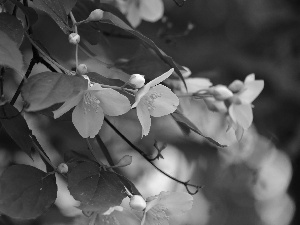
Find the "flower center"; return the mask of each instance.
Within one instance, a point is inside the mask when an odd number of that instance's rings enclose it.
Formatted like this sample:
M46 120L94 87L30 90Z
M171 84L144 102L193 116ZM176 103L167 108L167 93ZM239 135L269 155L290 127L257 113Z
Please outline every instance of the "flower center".
M100 104L100 100L95 97L91 92L86 92L84 95L84 114L87 114L85 113L92 111L90 110L94 110L97 114L99 112Z
M147 97L145 102L146 102L147 107L149 111L153 111L155 108L154 104L155 100L156 99L162 96L162 94L160 93L154 92L149 95Z

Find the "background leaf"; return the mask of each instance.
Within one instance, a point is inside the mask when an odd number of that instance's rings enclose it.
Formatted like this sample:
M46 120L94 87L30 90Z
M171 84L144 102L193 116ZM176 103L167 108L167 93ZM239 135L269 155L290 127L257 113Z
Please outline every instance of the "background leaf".
M15 107L8 103L5 104L0 106L0 121L5 130L21 149L31 158L32 158L31 154L31 150L33 147L33 145L31 137L30 138L31 133L26 122L24 118L21 114Z
M7 34L11 39L12 40L18 44L19 47L23 39L24 33L23 29L22 22L15 17L7 13L0 13L0 30Z
M63 102L72 97L76 95L81 91L87 89L87 80L82 77L76 76L71 76L58 73L50 72L44 72L31 76L24 85L22 89L22 95L25 101L29 104L28 111L37 111L48 107L54 104Z
M76 5L77 1L78 0L63 0L62 3L63 3L66 14L68 15L74 6Z
M64 33L68 34L71 30L71 29L68 25L68 21L67 14L65 10L65 6L63 4L61 0L34 0L33 2L36 7L45 12L53 19L64 32Z
M12 40L7 34L2 31L0 31L0 65L9 67L21 74L22 73L23 63L23 58L21 53L19 49L18 48L17 43Z
M6 169L3 173L0 178L0 211L5 214L11 217L21 219L28 219L35 218L42 214L45 210L53 204L57 196L57 190L56 179L54 174L48 174L34 167L26 165L15 165Z
M87 211L96 211L100 213L104 213L106 211L111 207L115 206L120 205L123 199L127 196L125 193L125 189L123 184L115 173L113 172L101 170L98 164L90 162L84 162L77 165L68 175L68 188L72 196L77 200L81 202L80 209Z
M175 112L171 114L173 118L177 123L183 131L185 133L189 133L190 131L191 130L200 135L206 139L213 144L219 147L221 147L223 148L228 146L224 145L223 145L219 143L213 139L209 137L203 135L203 134L193 123L178 110L175 111Z

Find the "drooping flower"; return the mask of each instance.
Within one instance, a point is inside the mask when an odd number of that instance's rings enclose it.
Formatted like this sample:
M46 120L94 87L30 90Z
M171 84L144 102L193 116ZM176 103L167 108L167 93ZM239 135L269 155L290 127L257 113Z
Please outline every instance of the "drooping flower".
M55 119L61 116L68 111L74 107L75 107L72 113L72 121L75 127L81 136L85 138L91 137L92 138L96 136L101 128L102 124L103 124L104 114L111 116L118 116L124 114L130 110L130 103L128 99L123 95L116 91L110 88L102 88L100 84L94 83L89 82L88 90L81 91L77 96L73 97L68 100L58 109L53 112Z
M229 107L230 124L236 132L237 139L240 140L243 134L243 131L251 126L253 119L252 103L258 96L264 88L264 80L255 80L255 74L251 74L246 77L243 86L239 85L239 89L235 90L236 92L231 100L231 104ZM238 85L232 85L236 88Z
M151 120L150 116L155 117L161 117L169 114L175 111L179 103L179 99L170 89L163 85L158 84L169 77L173 73L174 69L172 68L167 72L156 78L145 85L137 92L135 98L135 102L132 106L132 109L136 107L137 111L137 115L142 127L142 136L146 136L150 132Z
M154 225L158 224L169 225L169 217L173 215L179 215L186 212L192 208L193 201L193 197L187 193L181 192L162 192L157 196L151 197L146 200L147 204L143 214L141 225Z
M164 12L164 8L163 1L161 0L116 0L118 6L121 12L125 14L128 20L131 24L133 27L137 27L141 22L143 20L150 22L155 22L162 18Z

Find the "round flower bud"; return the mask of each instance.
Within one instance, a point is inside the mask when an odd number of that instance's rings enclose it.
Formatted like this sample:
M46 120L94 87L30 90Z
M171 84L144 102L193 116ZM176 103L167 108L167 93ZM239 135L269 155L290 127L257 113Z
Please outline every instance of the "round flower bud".
M131 75L129 79L128 84L135 88L139 88L143 87L145 83L145 79L143 75L138 74L134 74L132 75Z
M227 99L233 96L232 90L231 92L226 86L222 85L218 85L213 87L212 87L210 91L210 92L214 97L217 100L222 101Z
M236 80L232 82L228 87L231 91L235 93L240 91L243 87L244 86L243 82L239 80Z
M83 75L87 73L87 66L85 64L81 64L77 66L76 70L76 74L79 75Z
M76 45L77 44L80 42L80 36L76 33L71 33L69 36L69 43Z
M124 167L130 165L132 162L132 156L126 155L124 157L120 159L120 161L114 166L117 167Z
M103 15L104 11L100 9L95 9L95 10L91 12L89 16L86 20L89 21L98 21L102 19L103 17Z
M62 174L64 174L68 172L68 168L67 164L63 163L59 164L59 166L57 167L57 171Z
M129 204L131 208L137 210L141 211L145 209L146 207L146 203L142 196L138 195L133 195L130 199L130 200Z

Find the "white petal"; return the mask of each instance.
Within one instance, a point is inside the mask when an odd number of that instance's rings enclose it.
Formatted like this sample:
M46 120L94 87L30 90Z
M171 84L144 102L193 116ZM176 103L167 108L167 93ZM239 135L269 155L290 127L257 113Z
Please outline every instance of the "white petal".
M151 124L151 120L149 112L147 107L142 100L137 106L137 115L142 127L142 136L147 136L150 130Z
M102 107L104 114L106 114L110 116L118 116L123 114L129 111L131 107L129 100L125 96L114 90L110 88L103 88L103 89L93 94L100 100L100 106Z
M96 109L84 103L84 100L82 99L73 111L72 116L72 121L75 127L83 138L87 138L90 137L92 138L96 136L99 132L103 123L104 115L103 111L102 110L100 106L97 110Z
M173 67L172 69L171 69L165 73L158 77L154 79L144 86L149 85L151 87L152 87L160 83L166 79L170 76L171 76L174 71Z
M206 89L211 86L212 86L212 84L209 79L203 78L187 78L189 79L185 79L186 84L189 92L193 93L198 91L202 89ZM184 87L184 85L182 82L182 87Z
M137 27L141 22L141 15L139 9L137 7L136 2L133 1L133 3L129 3L127 10L127 12L126 16L128 20L133 27Z
M142 18L143 19L150 22L155 22L161 18L162 18L164 11L164 6L162 0L140 0L140 6L139 11Z
M150 87L152 86L148 85L149 83L147 84L141 88L136 94L135 98L135 102L132 106L131 108L135 108L139 103L142 98L147 94L150 89Z
M241 93L238 93L239 98L243 104L248 103L250 103L249 104L253 102L258 96L260 94L264 87L264 81L262 80L257 80L253 81L250 82L246 83L245 84L243 90Z
M163 85L158 85L154 87L150 89L150 90L145 97L144 96L149 111L151 116L155 117L159 117L167 115L174 112L179 104L179 100L177 96L168 88Z
M81 92L81 93L72 98L67 100L60 108L54 111L53 110L54 116L55 119L61 116L77 105L83 97L84 92Z
M234 104L229 107L229 112L231 119L232 117L233 122L238 124L243 127L241 128L248 129L252 123L253 119L253 115L252 108L250 104L240 104L238 105Z
M255 80L255 74L253 73L251 74L249 74L245 79L244 83L246 83L251 82Z

